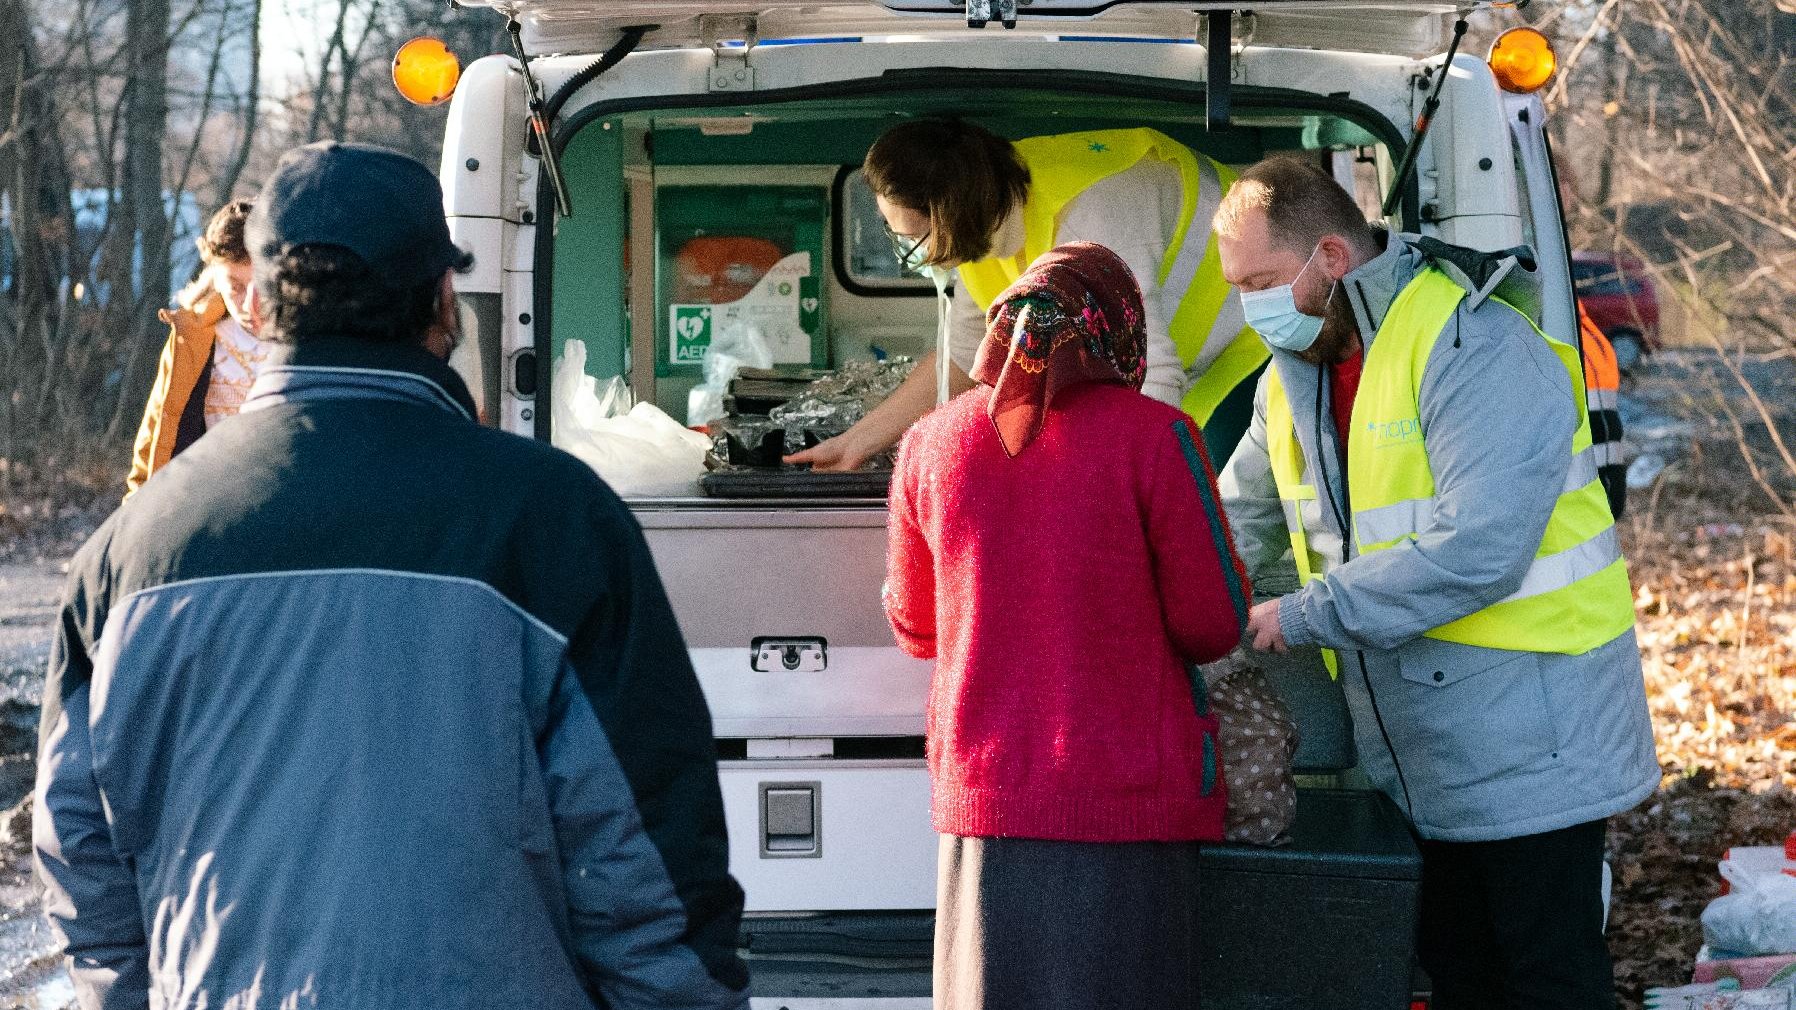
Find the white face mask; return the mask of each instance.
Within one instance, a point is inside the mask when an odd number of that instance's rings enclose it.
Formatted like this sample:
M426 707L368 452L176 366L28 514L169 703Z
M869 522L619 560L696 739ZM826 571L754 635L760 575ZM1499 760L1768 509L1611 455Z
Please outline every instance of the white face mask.
M1272 347L1300 353L1309 349L1319 337L1325 320L1300 311L1295 304L1294 285L1308 269L1320 248L1319 243L1292 282L1254 292L1243 292L1239 295L1246 322Z
M939 292L951 284L957 271L953 268L932 264L919 267L916 272L929 279L933 282Z

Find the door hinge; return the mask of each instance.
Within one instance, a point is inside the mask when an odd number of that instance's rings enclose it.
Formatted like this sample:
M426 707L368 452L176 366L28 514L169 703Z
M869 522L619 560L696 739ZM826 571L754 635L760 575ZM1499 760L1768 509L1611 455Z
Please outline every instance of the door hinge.
M982 29L995 19L1007 29L1013 29L1017 21L1017 9L1019 0L965 0L966 18L968 27ZM1028 0L1021 0L1026 4Z
M1241 65L1247 49L1254 44L1258 26L1258 14L1253 11L1239 11L1236 15L1231 48L1231 79L1239 81L1241 74Z
M1215 10L1205 14L1206 29L1205 122L1206 131L1212 132L1224 130L1230 126L1233 79L1233 60L1232 49L1234 12L1229 10Z
M755 15L725 14L700 16L699 23L701 39L713 51L714 63L709 73L709 91L746 91L755 89L755 69L750 65L749 56L758 41L758 21Z

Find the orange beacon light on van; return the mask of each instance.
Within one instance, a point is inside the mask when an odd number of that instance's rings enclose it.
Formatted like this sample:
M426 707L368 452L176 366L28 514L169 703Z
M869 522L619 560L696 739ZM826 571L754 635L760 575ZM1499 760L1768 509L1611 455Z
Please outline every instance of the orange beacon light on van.
M446 101L451 97L459 80L460 66L457 58L440 39L420 36L404 44L395 55L392 71L394 84L400 95L413 104L424 106L434 106Z
M1511 93L1528 94L1539 90L1551 81L1557 69L1557 58L1550 40L1539 31L1531 28L1513 28L1500 35L1491 48L1487 61L1500 87Z

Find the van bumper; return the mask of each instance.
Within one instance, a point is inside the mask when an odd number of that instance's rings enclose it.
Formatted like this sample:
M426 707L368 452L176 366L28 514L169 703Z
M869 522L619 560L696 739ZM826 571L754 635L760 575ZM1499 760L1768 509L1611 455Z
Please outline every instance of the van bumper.
M930 1010L932 983L933 911L791 914L748 914L741 923L740 948L751 974L751 1008L757 1010Z

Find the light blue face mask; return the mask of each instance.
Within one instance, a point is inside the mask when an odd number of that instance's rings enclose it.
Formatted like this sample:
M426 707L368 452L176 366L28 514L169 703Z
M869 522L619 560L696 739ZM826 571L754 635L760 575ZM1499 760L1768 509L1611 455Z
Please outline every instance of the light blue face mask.
M930 253L928 237L925 236L917 239L906 247L897 249L901 266L906 272L921 273L926 269L926 262Z
M927 235L914 241L907 246L901 244L903 236L891 235L895 252L903 269L908 272L918 274L933 281L938 291L946 287L952 279L954 270L926 262L930 255L930 243Z
M925 270L925 262L929 256L929 234L914 238L897 233L888 223L881 223L894 255L903 271L922 274Z
M916 272L932 281L939 293L950 286L956 274L956 269L930 264L916 268Z
M1239 295L1246 323L1273 347L1299 353L1308 350L1317 340L1325 321L1322 317L1309 315L1296 308L1293 287L1312 263L1319 248L1318 244L1293 282L1255 292L1243 292Z

